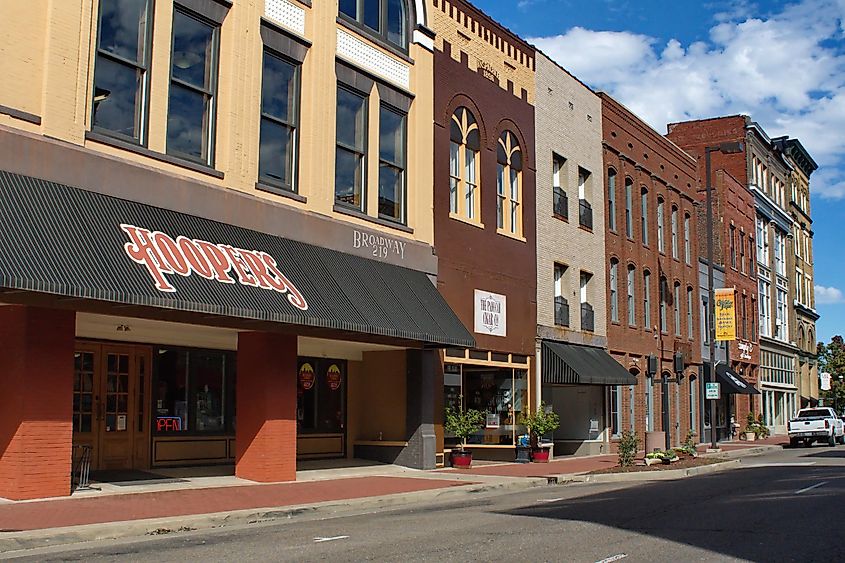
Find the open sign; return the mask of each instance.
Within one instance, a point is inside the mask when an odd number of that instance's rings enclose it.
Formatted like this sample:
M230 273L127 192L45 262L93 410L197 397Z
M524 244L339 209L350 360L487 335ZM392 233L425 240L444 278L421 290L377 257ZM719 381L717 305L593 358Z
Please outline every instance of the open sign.
M156 428L158 432L166 432L181 431L182 421L181 417L168 416L166 417L157 417L156 422Z

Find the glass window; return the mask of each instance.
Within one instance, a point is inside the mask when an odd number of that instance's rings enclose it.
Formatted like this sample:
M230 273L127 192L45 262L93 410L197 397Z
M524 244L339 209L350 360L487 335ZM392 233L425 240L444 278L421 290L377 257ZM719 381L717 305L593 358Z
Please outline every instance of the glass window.
M610 264L609 281L610 305L611 321L615 322L619 322L618 307L618 259L611 259Z
M292 63L266 50L263 59L262 90L259 159L259 177L261 181L276 185L290 191L295 191L295 179L299 90L298 80L299 66Z
M643 244L647 246L649 244L648 227L648 191L645 187L641 187L641 231Z
M146 144L147 102L149 83L149 46L151 34L151 19L150 0L100 0L96 59L94 65L94 86L92 110L92 128L140 144Z
M729 229L729 245L731 265L732 268L736 269L737 265L736 238L736 229L732 224Z
M685 214L684 219L684 247L685 263L689 265L691 262L691 234L690 215Z
M345 426L345 408L346 362L341 360L310 358L300 358L298 362L297 381L297 433L343 433Z
M347 20L355 23L371 34L375 34L393 46L406 50L408 45L408 13L407 0L340 0L338 10L340 15Z
M698 383L697 379L690 377L688 381L689 385L688 392L689 390L689 403L690 407L689 412L689 426L691 430L697 432L697 406Z
M632 326L636 325L635 291L635 269L633 265L629 265L627 269L627 298L628 320L628 324Z
M643 274L643 301L644 321L644 325L647 330L651 330L650 303L650 272L646 270Z
M666 304L669 297L668 283L665 277L661 277L660 282L659 293L660 301L659 305L660 327L661 332L667 332Z
M612 231L616 231L616 171L611 168L608 171L607 191L608 207L608 228ZM626 211L626 218L627 216L627 209Z
M367 97L342 87L337 88L337 107L335 181L335 196L338 203L364 211L365 201L364 193L366 162L366 145Z
M657 211L657 218L658 240L658 248L659 252L664 253L665 251L664 228L664 201L662 198L658 198Z
M654 430L654 412L653 389L653 377L647 376L644 381L645 385L645 413L646 431L650 432Z
M480 410L486 414L485 426L469 437L466 443L473 444L510 445L515 444L515 436L525 433L526 429L523 425L517 424L520 414L528 408L527 370L464 365L459 366L462 374L463 408Z
M678 208L672 205L671 212L671 233L672 253L672 257L676 259L680 258L679 257L678 244Z
M465 107L460 107L453 113L450 124L450 212L476 222L480 222L480 203L478 169L478 153L480 149L480 130L475 118L471 112Z
M405 221L405 188L406 130L406 116L383 105L380 109L379 125L380 129L379 144L380 149L379 174L379 217L402 223Z
M675 333L676 337L681 335L681 312L680 289L680 284L676 282L673 288L673 300Z
M234 431L234 403L235 357L234 353L206 350L158 348L154 360L154 385L153 389L154 411L153 429L158 433L167 434L183 432L198 433L223 433Z
M568 219L568 197L565 189L566 177L566 159L556 154L553 154L552 163L553 174L552 175L553 197L553 214L559 218ZM615 206L613 199L609 199L609 205L612 210ZM615 225L615 219L610 211L609 216ZM612 183L616 180L611 176L608 181Z
M625 184L625 210L626 234L628 238L633 238L633 233L632 200L633 194L632 196L633 183L631 179L627 177Z
M94 389L95 353L88 351L77 351L74 355L73 415L73 433L79 432L88 433L92 431L92 424L95 414L93 396L94 398Z
M171 65L171 76L167 128L167 153L210 165L213 163L213 148L216 83L217 79L218 27L177 7L173 16L173 39Z
M522 235L521 189L522 179L522 152L515 135L509 131L504 131L499 139L497 146L497 228L511 234Z
M612 438L621 435L621 413L622 391L622 387L617 385L618 386L609 386L610 402L610 425Z

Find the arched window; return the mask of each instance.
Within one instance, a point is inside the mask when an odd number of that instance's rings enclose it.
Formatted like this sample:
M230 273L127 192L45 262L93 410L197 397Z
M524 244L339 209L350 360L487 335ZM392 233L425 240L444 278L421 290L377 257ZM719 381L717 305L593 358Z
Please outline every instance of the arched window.
M369 34L374 34L391 45L407 51L408 43L408 24L409 12L406 0L339 0L339 13L345 20L350 21Z
M678 208L674 204L671 208L671 216L670 220L671 228L672 256L675 260L679 258L678 240Z
M515 135L509 131L504 131L497 142L497 228L507 233L522 236L522 220L521 197L523 160L521 149Z
M480 129L474 116L466 107L459 107L451 117L450 142L450 213L475 222L480 222L480 211L479 174Z

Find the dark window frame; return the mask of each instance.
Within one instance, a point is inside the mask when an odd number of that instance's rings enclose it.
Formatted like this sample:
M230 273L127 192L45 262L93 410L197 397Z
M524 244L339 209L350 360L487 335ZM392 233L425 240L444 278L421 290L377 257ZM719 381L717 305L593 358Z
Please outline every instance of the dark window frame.
M260 107L259 129L258 182L262 184L296 194L298 193L299 168L300 115L301 111L301 85L302 63L265 45L262 54L262 93L266 69L265 64L268 56L278 59L294 68L294 88L296 92L293 111L288 113L292 115L292 123L283 120L266 112L264 106L263 94ZM293 149L291 156L290 169L292 178L289 185L273 177L261 174L261 131L266 120L278 126L287 127L293 131L292 136Z
M355 210L362 213L367 213L368 184L369 122L369 108L370 94L361 91L353 86L338 80L336 86L339 93L340 89L363 99L363 130L361 136L363 140L362 147L351 147L340 141L336 134L335 143L335 166L337 166L337 149L343 150L351 153L361 158L361 165L362 171L361 176L360 197L361 205L357 206L339 199L337 189L337 182L335 178L334 195L334 205ZM337 119L334 127L337 128Z
M412 32L411 21L415 20L413 3L408 0L398 0L403 3L405 11L405 18L403 23L402 38L401 43L397 44L389 39L387 30L388 18L388 0L379 0L379 30L374 30L364 22L363 8L365 0L354 0L356 5L356 16L354 17L341 11L340 2L338 4L338 19L359 31L369 38L391 50L396 50L404 55L408 56Z
M388 167L401 170L402 182L400 195L401 199L399 218L381 212L380 193L379 194L378 217L384 220L397 223L401 225L407 225L408 208L407 203L408 179L408 112L382 100L379 109L379 138L381 139L383 121L382 116L385 111L393 113L401 117L402 125L401 129L402 141L401 162L395 162L387 160L383 157L383 151L380 143L379 148L379 193L382 167ZM380 98L383 90L379 84Z

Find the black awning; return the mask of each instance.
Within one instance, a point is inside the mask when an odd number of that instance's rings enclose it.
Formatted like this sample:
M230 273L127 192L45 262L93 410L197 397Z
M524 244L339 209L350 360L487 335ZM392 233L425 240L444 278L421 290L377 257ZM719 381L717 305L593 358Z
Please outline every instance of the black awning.
M728 367L724 364L720 364L716 366L716 372L718 380L725 386L724 392L730 394L748 394L750 395L759 394L761 393L733 370Z
M615 385L632 385L637 384L637 379L615 360L604 349L543 340L542 345L541 370L543 383L554 384Z
M24 176L0 171L0 287L101 301L374 335L438 346L474 347L474 340L425 273L247 229Z

